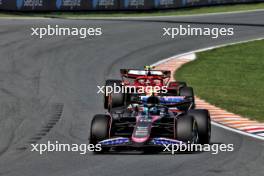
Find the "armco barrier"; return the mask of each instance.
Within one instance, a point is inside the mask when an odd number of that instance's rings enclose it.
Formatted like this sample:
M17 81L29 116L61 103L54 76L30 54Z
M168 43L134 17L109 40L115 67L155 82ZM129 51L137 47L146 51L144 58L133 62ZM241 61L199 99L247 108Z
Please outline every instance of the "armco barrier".
M256 2L264 2L264 0L0 0L0 10L19 11L82 11L105 10L144 10L165 9L169 9L186 7L203 6L223 4L245 3Z

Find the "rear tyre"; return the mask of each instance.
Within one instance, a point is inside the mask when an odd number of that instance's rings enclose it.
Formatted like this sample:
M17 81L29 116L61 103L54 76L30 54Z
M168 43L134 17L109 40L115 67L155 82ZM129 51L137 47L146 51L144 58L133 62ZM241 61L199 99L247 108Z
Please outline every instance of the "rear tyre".
M179 96L185 96L190 98L192 103L191 109L194 109L195 107L195 103L194 92L192 87L184 87L180 89L179 92Z
M115 86L117 88L121 91L114 93L114 92L107 94L106 93L106 88L105 88L104 101L104 107L105 109L109 109L109 107L119 107L124 105L124 102L125 98L123 93L122 92L122 81L120 80L106 80L106 82L105 87L111 87L113 91Z
M198 133L197 124L194 118L193 117L188 115L184 115L178 119L177 120L175 129L176 139L186 143L188 142L193 143L197 143L199 142L199 138Z
M105 139L108 139L110 134L111 117L107 115L95 115L92 121L90 131L90 136L89 143L95 145L99 142ZM110 148L108 147L102 147L102 150L99 152L94 152L97 153L109 151Z
M174 94L178 95L179 91L179 89L180 89L187 86L186 82L178 81L172 81L174 82L170 82L168 86L168 93L173 94Z
M177 84L177 88L180 89L180 88L187 87L187 83L182 81L176 81L175 83Z
M197 110L192 110L188 111L188 115L189 115L193 116L196 121L198 126L199 142L201 144L208 144L210 143L211 133L211 120L210 115L208 111L209 110L201 109L195 109Z

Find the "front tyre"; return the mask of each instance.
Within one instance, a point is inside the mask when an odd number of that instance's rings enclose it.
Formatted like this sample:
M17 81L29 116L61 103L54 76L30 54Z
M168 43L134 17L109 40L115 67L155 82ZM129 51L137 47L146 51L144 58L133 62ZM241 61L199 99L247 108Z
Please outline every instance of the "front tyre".
M100 115L95 115L92 121L90 131L90 136L89 143L95 145L99 142L103 140L107 139L110 137L110 133L111 117L107 115L102 115L98 114ZM102 147L102 150L99 152L105 152L109 150L111 148L106 147Z
M186 143L188 142L193 143L197 143L199 142L199 138L198 133L197 124L195 120L192 116L186 115L184 115L177 119L175 129L176 139Z
M120 80L106 80L105 86L104 103L104 108L107 109L114 107L119 107L124 105L125 99L124 93L122 93L122 81ZM119 90L119 92L112 92L107 94L106 89L108 87L112 87L112 91L115 88Z
M210 115L208 110L204 109L194 109L196 110L192 110L188 111L188 115L189 115L193 116L197 123L198 127L198 131L200 142L200 144L208 144L210 143L211 133L211 120Z

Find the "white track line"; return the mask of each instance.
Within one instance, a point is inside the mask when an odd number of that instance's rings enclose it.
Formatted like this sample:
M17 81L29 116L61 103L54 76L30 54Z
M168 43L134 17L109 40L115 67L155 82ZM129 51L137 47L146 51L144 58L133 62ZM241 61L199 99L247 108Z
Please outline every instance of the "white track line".
M242 131L240 131L240 130L225 126L221 124L214 122L210 122L214 125L230 131L238 133L242 135L248 136L251 137L262 140L264 141L264 137L259 136L249 133Z

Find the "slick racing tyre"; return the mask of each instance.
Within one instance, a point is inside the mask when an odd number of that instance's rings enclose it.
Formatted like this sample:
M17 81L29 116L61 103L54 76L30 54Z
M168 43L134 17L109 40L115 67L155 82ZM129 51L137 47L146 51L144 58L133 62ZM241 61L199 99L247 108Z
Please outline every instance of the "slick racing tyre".
M170 82L168 86L168 93L178 95L179 93L179 89L184 88L182 87L187 87L187 86L186 82L178 81L172 81L174 82Z
M199 142L198 129L197 124L195 120L192 116L186 115L184 115L177 119L175 129L176 139L181 141L184 142L197 143Z
M110 134L110 129L111 117L107 115L95 115L92 121L90 131L90 139L89 143L92 144L96 145L99 142L105 139L108 139ZM111 148L103 147L102 148L101 152L104 152L109 150Z
M124 102L125 98L123 93L122 92L122 81L120 80L106 80L105 88L104 101L104 107L105 109L109 109L109 107L119 107L124 105ZM119 87L117 88L121 91L119 92L114 92L107 94L106 89L106 87L112 87L112 90L114 90L114 87Z
M193 116L196 121L198 126L199 142L201 144L208 144L210 143L211 133L211 119L208 110L202 109L194 109L196 110L192 110L188 111L188 115Z
M187 87L187 83L185 82L180 81L177 81L175 82L179 85L177 86L179 89L183 87Z
M194 92L192 87L184 87L180 88L179 92L179 96L183 96L190 97L192 102L192 104L191 108L194 109L195 107L195 103Z

